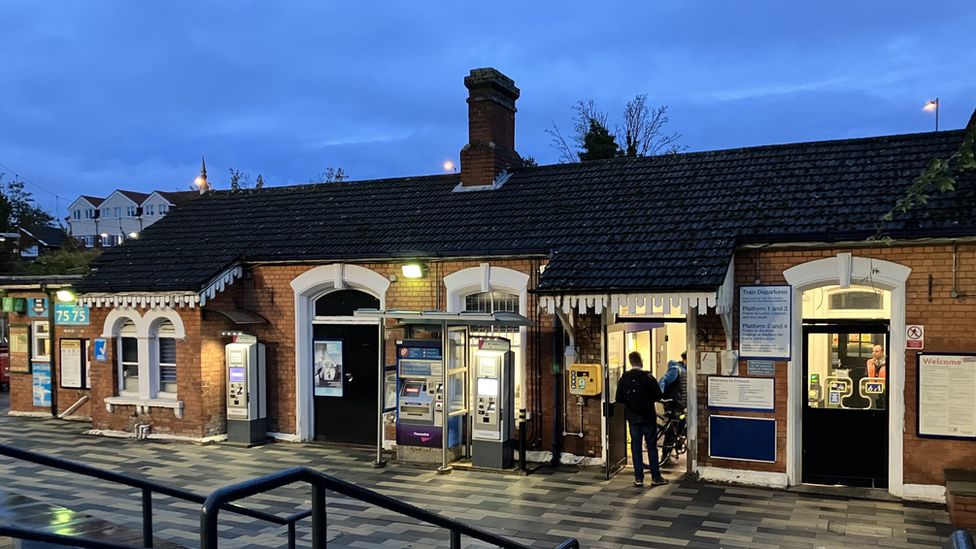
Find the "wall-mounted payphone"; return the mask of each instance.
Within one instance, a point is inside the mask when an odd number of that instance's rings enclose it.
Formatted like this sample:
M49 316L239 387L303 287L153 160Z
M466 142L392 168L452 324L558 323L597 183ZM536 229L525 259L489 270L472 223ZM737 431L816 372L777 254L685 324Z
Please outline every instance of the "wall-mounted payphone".
M474 408L472 412L472 465L476 466L503 469L512 467L514 462L514 412L512 395L514 354L511 350L511 342L503 338L483 338L478 341L478 348L473 354L474 382Z
M225 346L225 363L227 379L227 428L228 442L250 446L264 443L266 439L266 414L267 410L266 387L265 345L258 343L256 335L242 332L224 332L233 338L233 342Z

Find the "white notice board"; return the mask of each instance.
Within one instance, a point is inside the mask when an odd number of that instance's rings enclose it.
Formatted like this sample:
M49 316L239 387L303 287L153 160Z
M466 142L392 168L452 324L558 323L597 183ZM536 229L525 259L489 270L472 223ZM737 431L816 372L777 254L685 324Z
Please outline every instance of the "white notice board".
M706 379L708 383L707 408L721 410L743 410L765 412L775 411L775 379L770 377L733 377L711 376Z
M917 434L921 437L976 439L976 354L919 353L917 357L918 378L917 389L918 393Z
M792 292L792 286L741 286L739 291L739 359L760 359L791 360Z

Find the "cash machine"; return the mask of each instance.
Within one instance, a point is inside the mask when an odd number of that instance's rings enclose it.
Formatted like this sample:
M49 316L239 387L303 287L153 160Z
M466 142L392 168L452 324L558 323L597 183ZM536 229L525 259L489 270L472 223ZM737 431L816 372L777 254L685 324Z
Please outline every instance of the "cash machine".
M229 443L250 446L262 444L266 441L266 413L267 409L266 386L265 345L258 342L256 335L244 332L224 332L223 335L232 337L233 341L225 346L225 360L227 387L227 434Z
M443 443L444 393L443 382L445 365L440 340L406 339L396 341L398 386L397 397L397 435L398 457L401 461L439 463L442 457L441 452ZM460 455L461 415L448 418L447 432L449 452L454 460Z
M474 384L474 398L472 414L472 465L482 467L501 469L511 468L514 464L514 415L512 388L513 384L514 357L509 339L493 337L478 339L478 348L473 354Z

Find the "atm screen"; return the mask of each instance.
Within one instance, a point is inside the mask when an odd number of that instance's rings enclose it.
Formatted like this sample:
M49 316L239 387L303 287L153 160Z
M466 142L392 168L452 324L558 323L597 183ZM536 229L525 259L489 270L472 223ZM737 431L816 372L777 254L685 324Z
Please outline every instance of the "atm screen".
M229 370L229 382L245 382L245 369L242 367L230 367Z
M497 378L478 378L477 383L477 394L487 396L498 396L499 392L498 391L499 387Z
M418 386L409 386L409 385L405 387L405 394L408 395L418 395L420 391L420 387Z

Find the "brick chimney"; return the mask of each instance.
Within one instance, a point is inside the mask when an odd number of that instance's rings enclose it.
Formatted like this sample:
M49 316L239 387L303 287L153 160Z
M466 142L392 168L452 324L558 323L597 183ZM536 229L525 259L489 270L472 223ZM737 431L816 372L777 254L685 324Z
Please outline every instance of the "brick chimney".
M521 91L514 85L514 81L492 68L472 69L463 82L469 91L469 143L461 150L460 159L462 187L480 187L492 185L498 175L510 167L521 165L521 158L515 150L515 103Z

